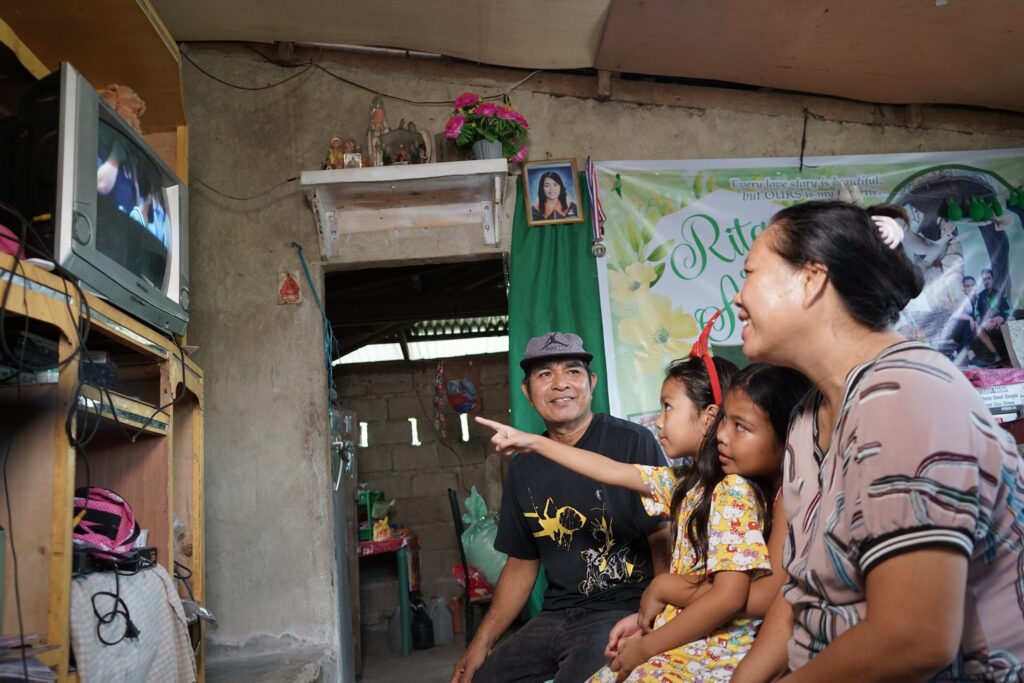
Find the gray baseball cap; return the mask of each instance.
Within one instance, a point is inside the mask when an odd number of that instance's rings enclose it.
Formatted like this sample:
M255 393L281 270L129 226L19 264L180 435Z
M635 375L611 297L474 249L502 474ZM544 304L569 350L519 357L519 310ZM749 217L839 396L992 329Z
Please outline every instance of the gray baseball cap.
M530 339L520 362L521 367L525 372L535 360L550 358L577 358L590 363L594 355L584 349L582 339L577 335L572 333L553 332Z

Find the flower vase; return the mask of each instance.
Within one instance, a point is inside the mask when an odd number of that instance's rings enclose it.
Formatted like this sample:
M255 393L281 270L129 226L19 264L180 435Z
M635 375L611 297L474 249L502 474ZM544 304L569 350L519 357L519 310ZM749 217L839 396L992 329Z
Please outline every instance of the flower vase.
M485 159L499 159L504 158L501 141L479 140L472 144L472 151L474 158L478 160Z

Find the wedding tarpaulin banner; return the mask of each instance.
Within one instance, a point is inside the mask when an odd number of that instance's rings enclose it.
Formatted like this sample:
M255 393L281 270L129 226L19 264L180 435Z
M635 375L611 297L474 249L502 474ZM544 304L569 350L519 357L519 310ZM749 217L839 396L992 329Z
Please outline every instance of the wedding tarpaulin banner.
M783 207L808 200L843 198L870 204L893 203L906 207L912 222L903 247L924 272L927 289L905 308L896 329L908 337L924 340L964 365L973 359L972 340L956 323L982 303L1017 310L1024 288L1024 226L1020 220L1024 212L1024 149L966 152L822 157L798 158L681 161L605 162L596 164L600 194L606 213L606 256L597 260L611 412L650 426L657 415L659 390L668 362L687 355L706 319L718 308L723 311L710 337L716 353L740 359L740 328L731 301L742 285L744 258L772 215ZM964 295L963 277L973 276L977 283L973 300ZM984 290L982 269L991 269L992 288Z

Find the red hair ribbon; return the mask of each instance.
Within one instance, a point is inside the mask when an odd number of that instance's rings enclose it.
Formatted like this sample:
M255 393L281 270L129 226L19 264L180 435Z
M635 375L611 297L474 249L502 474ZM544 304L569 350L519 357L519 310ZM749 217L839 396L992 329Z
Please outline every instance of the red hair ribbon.
M709 340L711 329L721 313L721 309L718 309L706 323L700 335L696 344L691 347L690 356L702 359L707 369L712 390L715 406L722 407L722 392L720 382L715 364L709 350Z

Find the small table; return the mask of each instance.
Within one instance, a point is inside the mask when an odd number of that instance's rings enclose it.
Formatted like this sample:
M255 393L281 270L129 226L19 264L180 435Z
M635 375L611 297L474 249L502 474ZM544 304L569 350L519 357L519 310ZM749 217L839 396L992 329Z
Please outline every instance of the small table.
M375 541L360 541L358 555L362 557L394 552L396 556L399 584L399 609L401 632L401 647L403 656L407 656L411 649L411 613L409 597L411 591L418 589L419 580L418 563L418 537L414 535L403 535Z

